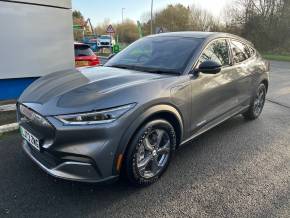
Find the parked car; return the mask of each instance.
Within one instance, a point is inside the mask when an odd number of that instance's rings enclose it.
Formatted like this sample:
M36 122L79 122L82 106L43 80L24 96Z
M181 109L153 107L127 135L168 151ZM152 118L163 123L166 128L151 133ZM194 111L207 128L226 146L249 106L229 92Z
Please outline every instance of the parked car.
M110 48L114 46L115 42L115 41L112 36L108 35L102 35L100 36L99 36L97 40L97 44L99 48Z
M103 67L82 69L81 73L77 71L69 71L62 73L55 73L41 78L32 84L21 96L17 105L20 129L22 133L24 150L40 167L53 176L65 179L86 182L102 182L116 180L122 172L134 184L142 186L154 183L166 170L176 149L203 133L232 117L241 113L246 120L253 120L259 117L263 108L269 83L269 64L260 55L251 43L237 36L223 33L189 32L159 34L140 39L110 59Z
M76 43L74 44L75 58L75 66L77 67L92 66L96 66L100 65L100 61L98 57L94 53L91 49L89 45L81 43Z

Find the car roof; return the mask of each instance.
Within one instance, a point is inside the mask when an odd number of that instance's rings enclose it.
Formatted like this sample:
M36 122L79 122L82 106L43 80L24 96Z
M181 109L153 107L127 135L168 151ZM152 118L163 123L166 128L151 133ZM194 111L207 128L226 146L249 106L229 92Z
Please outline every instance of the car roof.
M247 40L243 38L229 33L217 32L210 32L192 31L185 31L183 32L170 32L157 34L149 36L150 37L163 37L167 36L178 37L187 37L198 38L208 40L212 40L216 38L232 38L240 40L252 45L252 43Z
M75 47L81 46L82 47L86 47L90 48L90 46L84 43L80 43L76 42L74 44Z

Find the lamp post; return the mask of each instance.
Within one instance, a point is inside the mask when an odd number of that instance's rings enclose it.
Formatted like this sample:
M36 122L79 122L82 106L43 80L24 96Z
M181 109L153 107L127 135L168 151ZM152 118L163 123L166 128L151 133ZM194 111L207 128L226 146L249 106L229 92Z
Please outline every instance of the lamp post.
M124 12L125 8L122 8L122 24L124 20Z
M151 26L150 31L151 29L151 34L153 34L153 0L151 0Z

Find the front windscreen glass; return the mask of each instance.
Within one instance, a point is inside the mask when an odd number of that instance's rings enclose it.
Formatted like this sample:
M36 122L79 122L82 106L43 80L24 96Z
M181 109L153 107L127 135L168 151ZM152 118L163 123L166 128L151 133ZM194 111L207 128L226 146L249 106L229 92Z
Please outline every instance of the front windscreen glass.
M103 35L98 38L106 40L108 40L112 38L109 36Z
M149 37L141 39L134 43L117 55L107 62L105 66L112 67L116 67L130 69L140 70L159 73L181 73L184 69L189 60L192 56L197 47L201 44L202 40L197 38L188 37L166 36L162 36L158 37Z

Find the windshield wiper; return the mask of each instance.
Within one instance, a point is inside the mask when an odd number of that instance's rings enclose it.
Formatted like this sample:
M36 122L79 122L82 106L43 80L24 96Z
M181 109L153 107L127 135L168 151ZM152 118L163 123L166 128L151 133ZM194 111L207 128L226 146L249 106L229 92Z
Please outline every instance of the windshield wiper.
M179 71L172 69L165 69L153 68L149 68L147 69L143 69L146 71L151 73L162 74L168 74L172 75L172 74L176 75L180 75L181 73Z
M132 69L132 66L130 65L121 64L118 64L109 66L110 67L118 68L125 69Z
M154 68L139 66L132 65L120 64L115 64L117 65L112 65L108 67L113 67L117 68L133 70L145 72L160 74L168 74L172 75L172 74L176 75L180 75L181 73L179 71L172 69L166 69Z
M141 67L132 65L121 64L118 64L109 66L107 67L111 67L125 69L139 71L143 71L145 70Z

